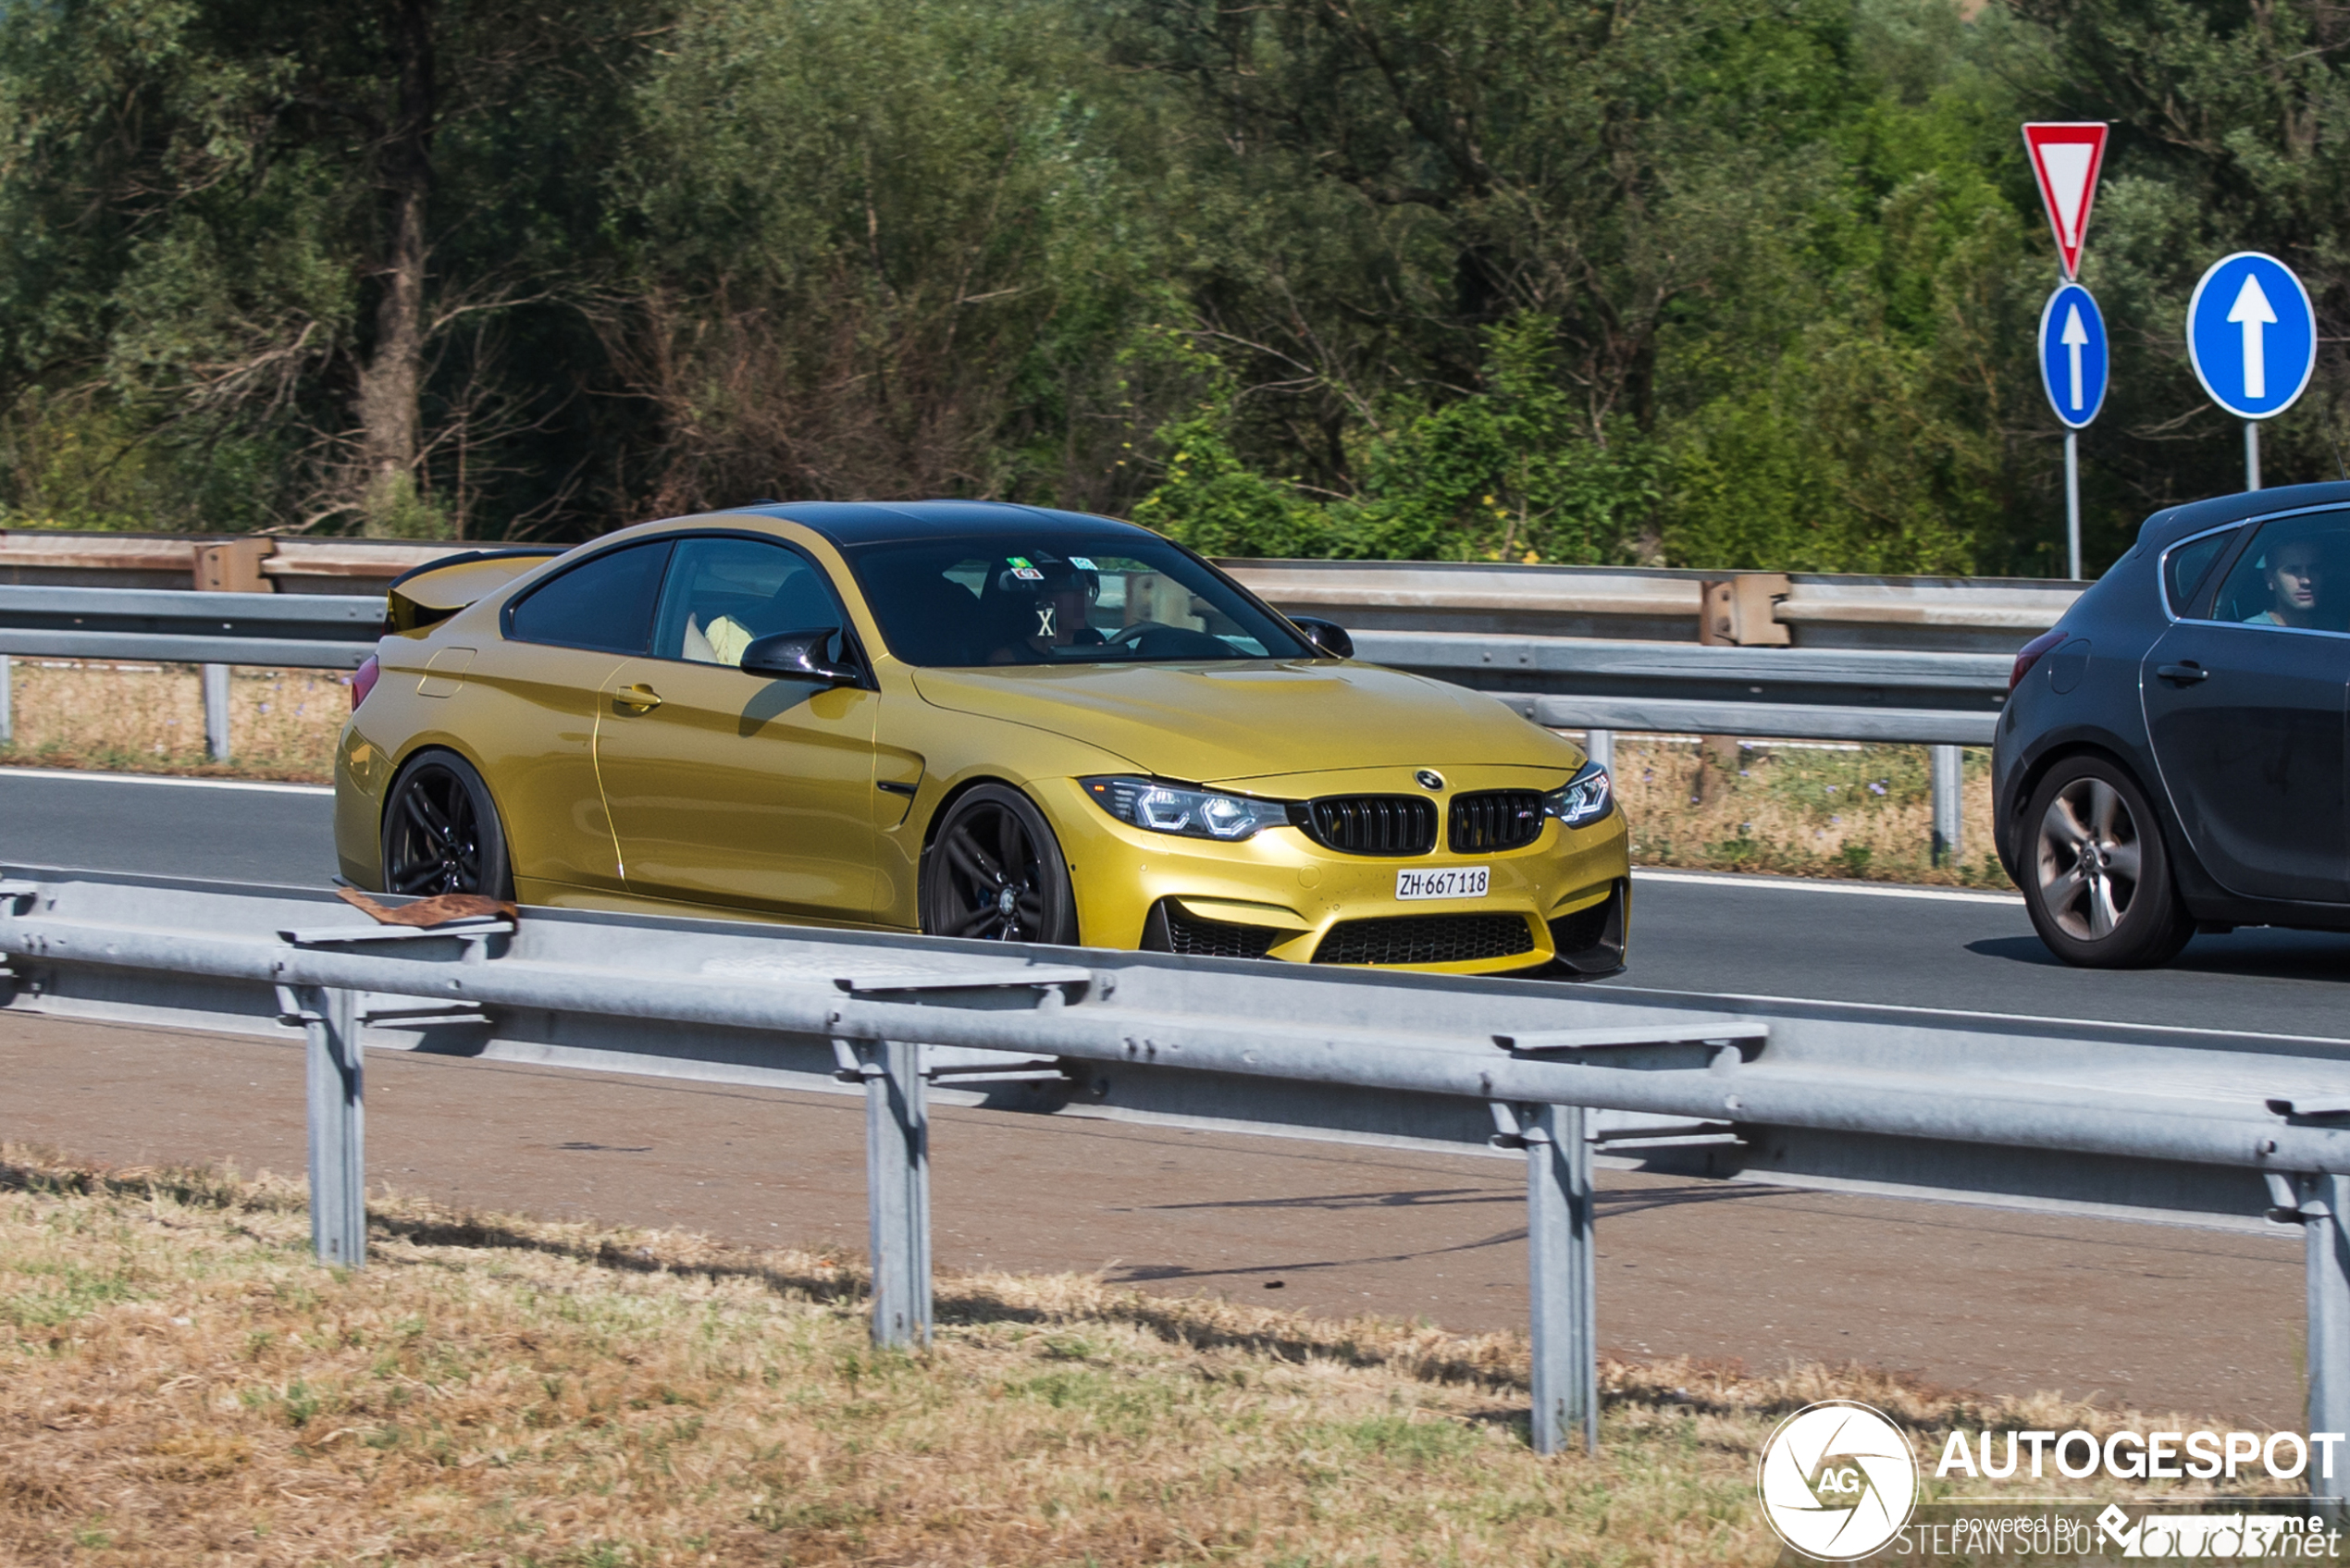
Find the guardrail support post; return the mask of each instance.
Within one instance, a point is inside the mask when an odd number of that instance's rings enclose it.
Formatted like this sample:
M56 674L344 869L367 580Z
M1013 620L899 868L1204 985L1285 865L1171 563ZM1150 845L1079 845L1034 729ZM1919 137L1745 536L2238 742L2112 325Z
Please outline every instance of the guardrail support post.
M1935 865L1955 865L1961 851L1963 752L1960 746L1936 744L1931 747L1932 859Z
M1614 735L1613 731L1602 729L1588 729L1585 733L1585 749L1589 759L1613 775L1614 764Z
M2307 1179L2306 1196L2300 1211L2306 1236L2307 1313L2308 1432L2350 1433L2350 1232L2345 1232L2345 1216L2350 1214L2350 1176L2327 1174ZM2311 1495L2341 1502L2350 1495L2350 1445L2315 1445L2307 1482ZM2325 1452L2333 1454L2333 1476L2326 1478L2316 1455Z
M926 1093L920 1043L885 1041L857 1043L858 1054L871 1064L866 1078L869 1212L872 1292L872 1337L878 1346L927 1347L932 1334L931 1241L928 1168Z
M12 706L11 702L12 695L13 673L10 656L0 653L0 747L13 744Z
M229 707L229 667L222 664L201 665L206 756L209 760L219 761L229 759L230 752Z
M1578 1427L1585 1453L1597 1451L1600 1410L1596 1339L1592 1157L1585 1132L1586 1112L1577 1105L1524 1105L1518 1111L1528 1160L1528 1207L1532 1339L1532 1439L1535 1451L1547 1455L1565 1450Z
M366 1233L363 1068L355 993L349 990L304 986L297 991L307 1038L308 1154L314 1242L320 1262L356 1268L365 1263Z

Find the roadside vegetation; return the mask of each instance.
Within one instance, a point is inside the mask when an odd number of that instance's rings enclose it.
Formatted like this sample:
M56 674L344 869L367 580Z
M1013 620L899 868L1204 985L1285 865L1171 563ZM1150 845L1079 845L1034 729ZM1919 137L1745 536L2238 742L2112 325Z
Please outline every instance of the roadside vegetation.
M1560 0L586 0L553 7L506 0L63 0L0 11L0 228L17 238L0 300L0 525L581 539L629 521L761 497L993 497L1130 514L1213 552L2048 575L2062 570L2062 448L2035 367L2035 326L2058 268L2015 127L2028 117L2110 121L2114 130L2083 272L2115 326L2112 400L2081 441L2087 562L2101 569L2152 509L2239 484L2239 438L2188 372L2176 326L2197 275L2220 254L2257 247L2297 267L2331 323L2350 286L2349 19L2319 0L1663 0L1600 6ZM2271 484L2332 476L2350 362L2325 355L2308 394L2263 437Z
M1991 1401L1852 1368L1751 1373L1732 1364L1609 1362L1601 1454L1539 1459L1525 1445L1524 1340L1146 1296L1085 1277L946 1276L936 1346L926 1355L878 1354L868 1342L856 1262L801 1252L734 1251L702 1238L458 1213L388 1194L374 1201L370 1266L328 1271L311 1260L301 1188L218 1171L104 1169L16 1146L0 1149L0 1557L19 1564L405 1562L597 1565L870 1562L1664 1564L1777 1562L1751 1493L1757 1449L1781 1414L1823 1397L1862 1398L1911 1426L1928 1461L1951 1426L2104 1431L2150 1419L2046 1396Z
M341 676L327 672L230 667L230 759L217 763L207 759L201 681L197 666L100 663L19 657L11 661L11 743L0 748L0 764L330 784L337 735L351 709L349 688Z

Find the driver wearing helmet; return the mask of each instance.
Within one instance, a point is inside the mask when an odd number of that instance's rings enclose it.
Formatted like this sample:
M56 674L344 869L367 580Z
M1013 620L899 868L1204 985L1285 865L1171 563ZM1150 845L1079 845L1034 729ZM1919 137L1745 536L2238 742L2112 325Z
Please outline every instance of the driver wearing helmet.
M987 586L1004 638L990 657L990 664L1049 661L1059 648L1103 645L1106 636L1091 625L1091 612L1101 589L1097 571L1042 556L1033 559L1016 558L995 573Z

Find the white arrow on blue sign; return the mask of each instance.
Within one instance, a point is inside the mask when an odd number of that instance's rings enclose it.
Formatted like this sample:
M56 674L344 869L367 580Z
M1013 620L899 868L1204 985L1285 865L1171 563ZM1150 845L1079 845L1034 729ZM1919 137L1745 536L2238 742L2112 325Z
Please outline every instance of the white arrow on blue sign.
M2045 390L2059 419L2070 428L2084 428L2098 414L2108 389L2109 363L2108 337L2101 315L2090 292L2077 283L2066 283L2052 293L2045 305L2039 327L2039 358Z
M2186 336L2191 361L2205 391L2225 411L2245 420L2261 420L2282 413L2301 396L2313 374L2317 343L2313 306L2299 278L2282 263L2263 253L2236 253L2213 265L2201 278L2189 303Z

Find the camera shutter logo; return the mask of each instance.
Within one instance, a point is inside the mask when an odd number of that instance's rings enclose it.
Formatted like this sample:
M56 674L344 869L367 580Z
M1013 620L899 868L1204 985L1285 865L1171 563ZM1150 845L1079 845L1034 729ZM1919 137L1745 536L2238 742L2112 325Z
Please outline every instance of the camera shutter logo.
M1906 1437L1893 1422L1874 1408L1852 1401L1833 1401L1809 1405L1782 1421L1763 1448L1758 1476L1758 1491L1765 1517L1779 1538L1797 1552L1821 1561L1850 1561L1878 1551L1906 1525L1915 1504L1918 1483L1917 1461Z

